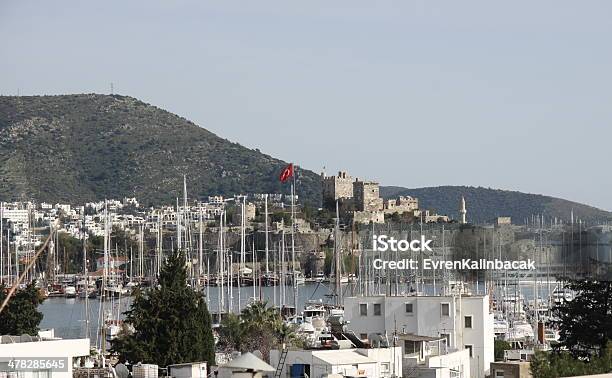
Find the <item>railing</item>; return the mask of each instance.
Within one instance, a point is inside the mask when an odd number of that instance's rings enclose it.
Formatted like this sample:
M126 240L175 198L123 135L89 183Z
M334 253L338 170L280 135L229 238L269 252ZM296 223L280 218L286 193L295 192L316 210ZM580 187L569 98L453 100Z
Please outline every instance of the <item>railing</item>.
M112 371L108 368L87 368L77 367L73 369L73 378L113 378Z

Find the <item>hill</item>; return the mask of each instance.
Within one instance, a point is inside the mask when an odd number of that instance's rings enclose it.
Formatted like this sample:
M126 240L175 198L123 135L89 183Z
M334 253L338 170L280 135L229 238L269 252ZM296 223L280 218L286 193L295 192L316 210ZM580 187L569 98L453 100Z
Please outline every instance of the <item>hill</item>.
M446 214L458 220L458 211L460 199L463 194L466 200L468 221L475 223L490 221L498 216L511 216L515 224L522 224L527 219L531 219L532 215L544 214L549 217L556 217L568 221L572 210L576 218L591 222L612 220L612 213L590 206L562 199L536 194L531 194L514 191L501 190L479 187L457 186L446 186L411 189L389 186L391 187L381 187L381 196L389 199L400 195L418 197L420 208L433 209L442 214Z
M174 203L177 197L182 197L182 176L187 175L190 198L200 198L213 194L233 195L237 193L270 192L289 192L289 186L278 183L278 173L288 163L226 140L183 118L130 97L114 95L82 94L53 96L0 96L0 199L4 201L30 199L41 201L81 203L88 201L135 196L144 204L155 203ZM318 204L320 195L319 176L307 170L298 170L298 193L306 200Z
M260 152L226 140L183 118L131 97L115 95L82 94L53 96L0 96L0 200L5 201L34 199L38 201L79 203L134 195L144 204L173 204L182 194L182 175L187 175L189 198L204 198L211 194L231 195L242 193L288 193L290 187L279 183L278 174L287 163ZM481 188L444 186L431 188L409 189L398 187L380 187L383 197L411 195L419 198L421 207L433 209L456 218L460 195L466 196L469 220L473 222L487 221L498 215L511 215L517 224L536 213L568 219L572 208L577 218L591 221L612 218L611 213L581 204L547 196ZM309 170L297 169L297 189L303 201L316 205L320 203L320 183L318 175Z

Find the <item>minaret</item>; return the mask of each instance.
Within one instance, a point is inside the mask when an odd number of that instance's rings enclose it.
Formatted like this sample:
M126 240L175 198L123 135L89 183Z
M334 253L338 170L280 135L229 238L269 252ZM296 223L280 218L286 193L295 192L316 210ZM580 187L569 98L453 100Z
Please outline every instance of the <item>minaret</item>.
M459 210L460 220L460 224L465 224L467 223L466 218L467 211L466 208L465 198L462 196Z

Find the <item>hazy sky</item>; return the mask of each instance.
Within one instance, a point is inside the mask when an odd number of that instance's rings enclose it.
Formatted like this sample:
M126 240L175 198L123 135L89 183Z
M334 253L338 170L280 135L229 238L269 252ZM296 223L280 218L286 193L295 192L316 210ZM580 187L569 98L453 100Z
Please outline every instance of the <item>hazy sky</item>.
M183 116L221 136L316 171L346 169L356 176L378 180L383 184L413 187L444 185L474 185L554 195L612 210L611 140L612 134L612 1L379 1L167 1L55 1L0 0L0 94L109 93L112 81L116 93L133 96Z

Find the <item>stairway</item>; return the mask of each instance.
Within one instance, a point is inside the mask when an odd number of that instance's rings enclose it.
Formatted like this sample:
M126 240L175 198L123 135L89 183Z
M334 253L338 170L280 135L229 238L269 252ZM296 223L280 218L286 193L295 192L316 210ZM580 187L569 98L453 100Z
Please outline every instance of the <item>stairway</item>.
M282 373L288 352L288 348L284 348L281 353L278 364L276 368L276 370L274 374L274 378L280 378Z

